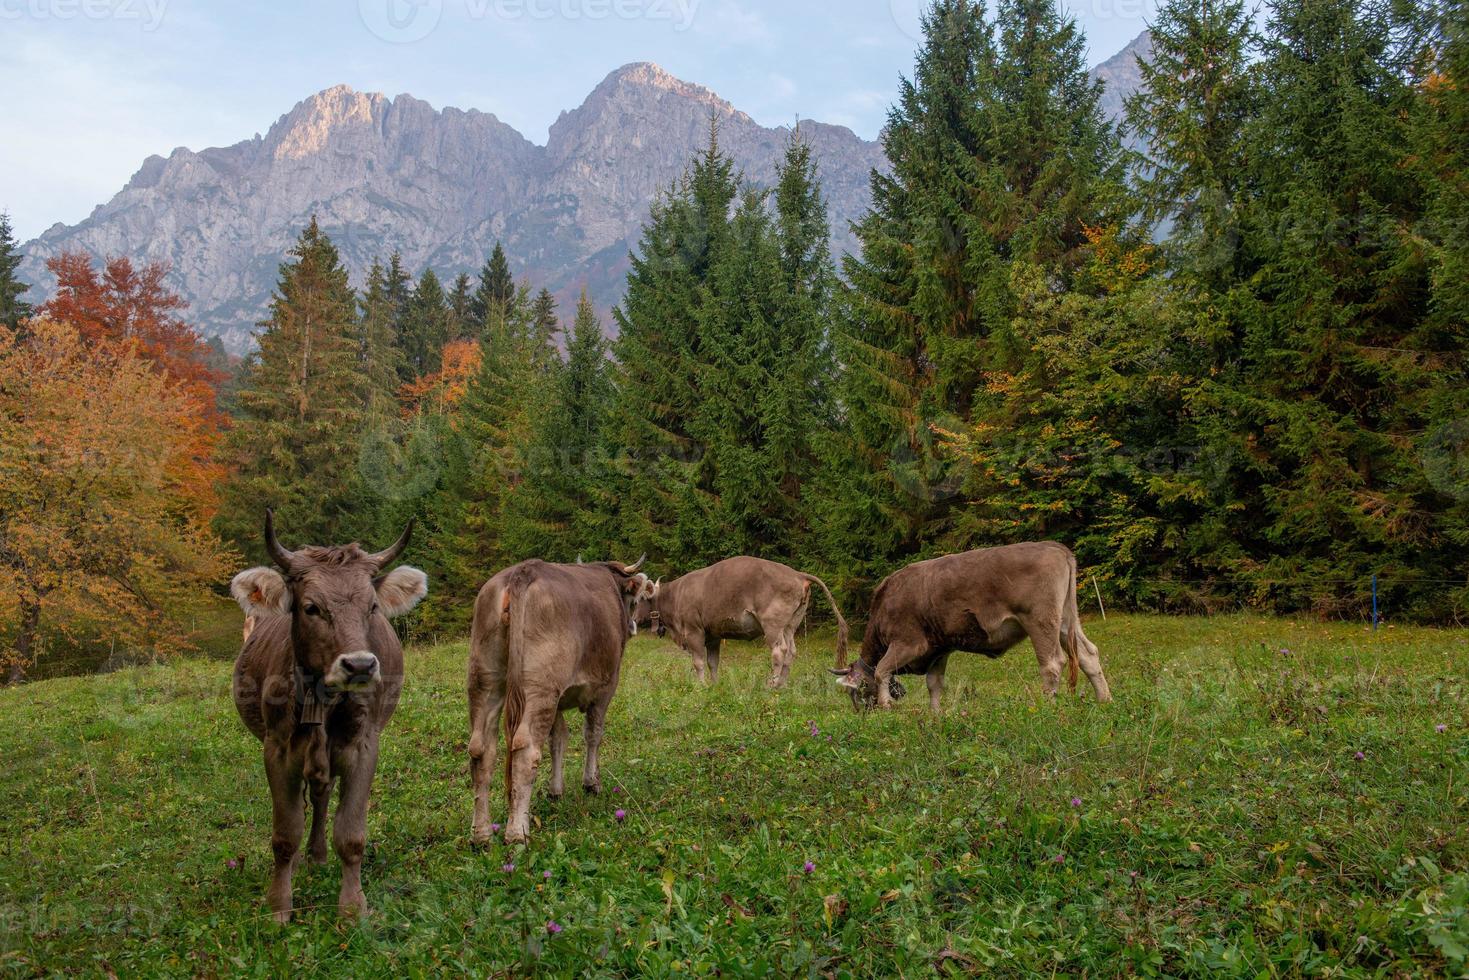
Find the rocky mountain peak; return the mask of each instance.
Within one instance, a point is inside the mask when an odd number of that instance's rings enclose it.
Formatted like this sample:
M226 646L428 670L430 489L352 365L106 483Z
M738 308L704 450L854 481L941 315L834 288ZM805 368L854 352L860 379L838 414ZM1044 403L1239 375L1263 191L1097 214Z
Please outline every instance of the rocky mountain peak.
M149 157L122 190L75 226L56 225L22 247L21 278L34 284L29 299L42 302L55 286L44 261L66 249L170 264L172 286L190 303L189 319L236 351L246 349L267 307L280 263L312 214L337 244L354 282L361 283L372 261L398 250L411 271L432 267L444 277L478 270L497 241L502 242L518 274L555 292L568 308L584 286L603 311L619 301L629 258L653 197L668 187L707 143L710 115L719 120L721 148L752 183L769 185L784 152L790 129L764 127L704 86L681 80L648 61L611 71L577 109L561 114L541 148L487 112L440 109L407 95L388 97L337 84L301 101L261 135L227 146ZM805 121L800 130L813 149L829 210L834 249L856 249L848 227L868 208L870 171L887 167L880 146L841 127ZM1136 76L1135 58L1147 40L1145 35L1095 71L1107 86L1103 104L1120 103Z

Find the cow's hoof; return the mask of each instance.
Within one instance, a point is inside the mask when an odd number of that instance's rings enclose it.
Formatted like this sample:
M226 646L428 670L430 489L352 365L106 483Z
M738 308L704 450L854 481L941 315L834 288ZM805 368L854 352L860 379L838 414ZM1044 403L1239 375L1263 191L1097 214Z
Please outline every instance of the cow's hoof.
M344 898L339 901L339 914L341 918L356 920L365 919L369 913L365 898L360 895L350 898Z
M488 848L493 844L494 838L490 832L486 831L472 831L471 842L472 846L476 848Z
M289 924L293 912L288 908L274 911L272 917L275 924L283 926Z
M524 844L528 842L528 835L525 831L513 830L507 829L504 836L504 841L507 845Z
M583 786L584 793L587 795L596 795L600 794L601 790L600 782L594 782L592 783L584 783Z
M318 865L323 865L328 864L330 852L327 846L324 842L319 845L313 845L309 850L308 855L308 859L311 864Z
M554 791L548 790L546 794L547 800L551 802L557 802L561 800L563 795L563 791Z

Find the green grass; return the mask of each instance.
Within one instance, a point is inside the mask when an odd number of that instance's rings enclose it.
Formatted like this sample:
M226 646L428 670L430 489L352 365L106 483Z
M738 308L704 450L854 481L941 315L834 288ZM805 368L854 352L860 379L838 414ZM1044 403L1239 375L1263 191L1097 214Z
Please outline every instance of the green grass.
M782 975L1070 974L1381 975L1461 974L1469 965L1468 632L1237 618L1116 617L1087 626L1101 650L1117 702L1042 701L1028 643L999 661L955 655L942 719L929 717L921 678L892 713L856 715L828 677L830 637L805 637L789 691L766 692L764 651L742 644L727 652L716 690L695 689L684 656L646 636L631 643L603 749L605 795L588 799L578 791L579 717L574 715L566 800L533 804L539 822L528 849L470 848L463 643L410 651L406 698L387 733L373 799L364 882L373 915L360 926L336 919L337 865L298 871L296 922L275 928L262 903L269 868L269 806L257 745L239 723L228 697L228 663L199 660L0 690L0 972L281 975Z

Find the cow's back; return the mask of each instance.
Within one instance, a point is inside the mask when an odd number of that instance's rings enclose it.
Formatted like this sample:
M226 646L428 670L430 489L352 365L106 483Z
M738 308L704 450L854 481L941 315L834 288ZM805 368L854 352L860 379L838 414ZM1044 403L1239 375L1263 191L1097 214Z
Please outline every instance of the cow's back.
M1068 587L1074 559L1068 547L1048 541L1019 543L952 554L913 563L885 578L875 593L869 618L869 629L875 649L900 640L916 642L920 637L934 647L977 650L1002 649L1014 642L1018 634L1001 625L1015 617L1027 616L1037 610L1060 610L1061 588Z
M707 625L723 620L736 620L749 610L761 608L779 594L800 590L806 581L801 573L781 563L751 556L735 556L687 574L680 579L680 606L699 617Z

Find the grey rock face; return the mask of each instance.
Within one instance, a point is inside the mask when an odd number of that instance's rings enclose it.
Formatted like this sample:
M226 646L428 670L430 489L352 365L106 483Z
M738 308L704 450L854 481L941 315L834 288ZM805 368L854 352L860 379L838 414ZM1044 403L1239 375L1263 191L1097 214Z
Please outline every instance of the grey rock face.
M398 249L410 271L431 267L445 276L477 271L497 240L502 241L517 273L571 301L583 286L604 311L619 299L628 261L653 197L670 186L706 141L711 114L719 121L721 146L752 181L770 185L790 130L763 127L706 88L676 79L653 64L639 63L613 71L576 110L564 113L550 129L547 146L536 146L491 114L448 108L439 111L405 94L392 99L339 86L313 95L284 115L266 134L231 146L149 157L120 193L76 226L55 225L23 248L22 278L34 284L31 299L42 300L55 285L43 262L65 249L170 262L173 286L189 301L191 320L238 352L249 346L255 325L265 314L280 261L312 214L338 245L355 283L361 283L372 260ZM869 172L886 166L880 146L838 126L803 121L800 127L818 161L837 253L856 248L848 227L869 205ZM1112 89L1114 76L1102 74L1127 51L1097 69ZM1115 86L1126 86L1125 72L1117 72Z

